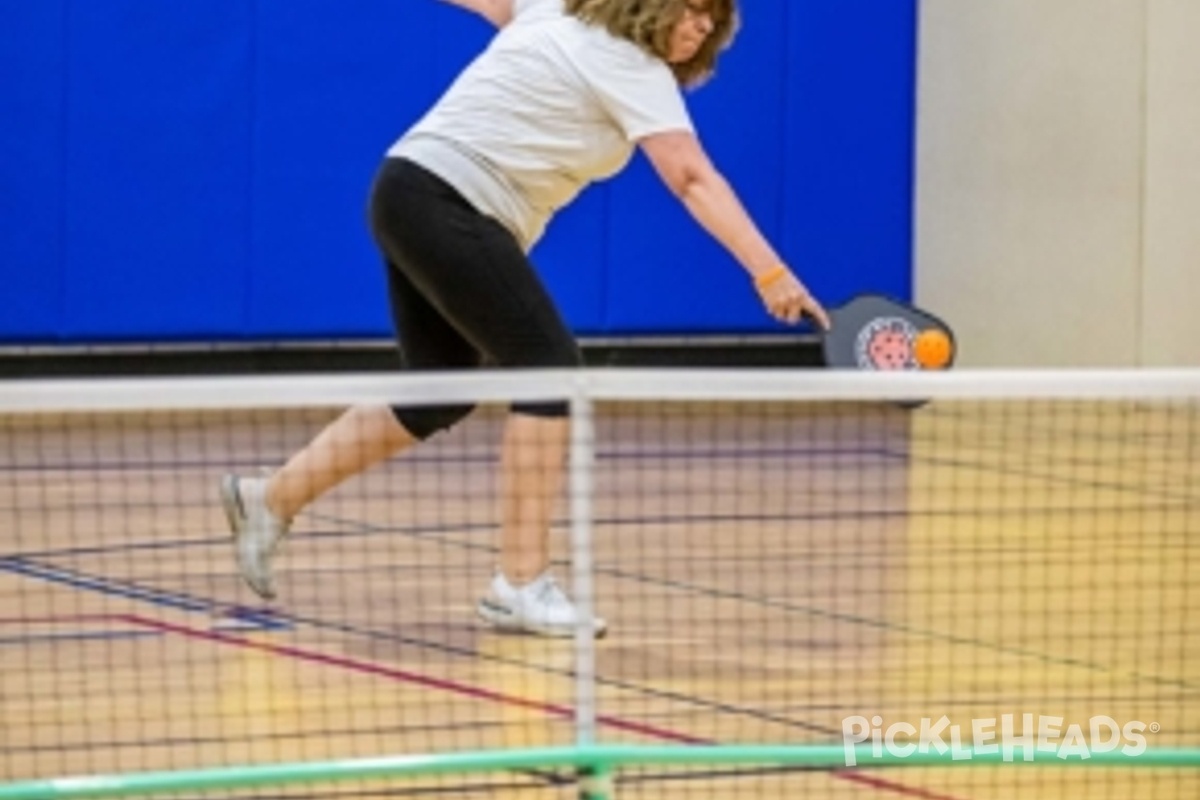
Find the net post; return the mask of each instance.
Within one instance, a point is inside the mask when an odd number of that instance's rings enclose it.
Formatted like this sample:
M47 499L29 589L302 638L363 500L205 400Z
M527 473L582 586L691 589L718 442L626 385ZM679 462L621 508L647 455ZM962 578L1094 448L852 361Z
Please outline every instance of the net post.
M572 588L578 613L575 637L575 745L584 752L595 743L596 737L594 593L593 579L592 506L594 450L594 409L585 378L581 375L574 384L570 401L569 504L572 569Z

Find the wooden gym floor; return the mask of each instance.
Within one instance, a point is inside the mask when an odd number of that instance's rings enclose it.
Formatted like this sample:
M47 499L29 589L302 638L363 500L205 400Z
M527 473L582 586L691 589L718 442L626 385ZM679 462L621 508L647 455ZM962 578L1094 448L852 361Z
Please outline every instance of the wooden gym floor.
M946 716L969 733L972 720L1027 714L1084 723L1099 715L1153 725L1149 746L1200 746L1200 406L939 403L912 413L887 407L651 405L600 406L594 503L598 603L613 632L598 645L600 740L647 743L840 743L843 719L857 715L913 724ZM485 410L456 430L343 485L303 513L278 560L280 599L267 607L239 584L214 487L222 471L277 464L329 420L331 411L8 417L0 430L0 782L67 775L566 744L572 742L572 643L498 635L477 624L472 609L492 570L499 413ZM1200 798L1197 770L1015 766L822 771L645 769L624 774L618 797L1001 798ZM256 797L572 797L563 775L532 773L257 790ZM562 527L555 534L556 557L566 562Z

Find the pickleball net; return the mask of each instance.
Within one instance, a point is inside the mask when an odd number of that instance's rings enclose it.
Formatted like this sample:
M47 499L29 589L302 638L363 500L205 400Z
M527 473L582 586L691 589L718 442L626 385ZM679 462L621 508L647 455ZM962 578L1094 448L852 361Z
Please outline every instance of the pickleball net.
M7 539L0 560L0 799L155 794L249 797L577 797L654 797L1189 798L1200 796L1200 563L1200 373L1185 371L905 374L602 370L576 372L7 383L0 390L0 510ZM240 582L216 489L222 474L276 469L349 405L478 402L466 422L342 484L302 511L276 557L278 600L266 604ZM507 404L550 399L572 403L569 468L551 536L552 570L582 611L608 620L609 636L549 639L494 632L475 616L493 574L504 491L498 464Z

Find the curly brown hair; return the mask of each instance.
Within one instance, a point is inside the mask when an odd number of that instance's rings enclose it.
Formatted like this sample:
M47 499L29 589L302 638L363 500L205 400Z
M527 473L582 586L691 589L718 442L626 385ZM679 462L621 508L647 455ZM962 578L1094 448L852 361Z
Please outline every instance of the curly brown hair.
M604 27L612 34L629 40L651 54L666 60L671 34L675 26L685 13L689 5L698 0L565 0L566 11L587 23ZM698 52L687 62L670 65L680 84L688 87L699 85L715 72L718 57L731 43L739 23L736 0L699 0L706 3L713 22L713 31Z

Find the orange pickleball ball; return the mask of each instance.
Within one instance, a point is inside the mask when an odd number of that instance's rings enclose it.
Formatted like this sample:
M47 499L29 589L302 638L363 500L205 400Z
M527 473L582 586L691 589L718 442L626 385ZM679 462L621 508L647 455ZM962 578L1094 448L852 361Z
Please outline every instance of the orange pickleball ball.
M953 353L953 345L949 336L941 330L931 329L919 333L913 344L913 358L924 369L943 369L950 363Z

